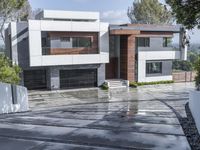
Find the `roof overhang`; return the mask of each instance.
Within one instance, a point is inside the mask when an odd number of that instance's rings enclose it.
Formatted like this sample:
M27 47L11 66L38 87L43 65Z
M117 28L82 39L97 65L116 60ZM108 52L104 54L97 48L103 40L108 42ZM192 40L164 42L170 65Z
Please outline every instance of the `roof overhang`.
M140 33L140 31L138 30L122 29L113 29L115 30L110 30L110 34L113 35L139 35Z

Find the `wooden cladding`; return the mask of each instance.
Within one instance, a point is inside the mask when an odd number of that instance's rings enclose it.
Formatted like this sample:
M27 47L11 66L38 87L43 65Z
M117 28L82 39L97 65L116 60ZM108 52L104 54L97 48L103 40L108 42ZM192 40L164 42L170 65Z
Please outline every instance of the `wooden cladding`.
M130 30L126 29L128 30L121 29L117 29L115 30L111 30L110 33L112 35L136 35L140 34L140 31L136 30Z
M131 81L135 81L135 36L133 35L130 36L126 35L122 35L124 36L120 36L120 77L123 79Z

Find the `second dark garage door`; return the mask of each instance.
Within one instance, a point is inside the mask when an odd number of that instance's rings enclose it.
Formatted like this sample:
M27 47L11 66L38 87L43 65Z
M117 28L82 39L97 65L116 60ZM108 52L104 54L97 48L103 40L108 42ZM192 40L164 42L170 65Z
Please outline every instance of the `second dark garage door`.
M96 87L97 85L97 70L95 69L80 69L76 70L60 70L60 88L68 89L77 88L92 87Z

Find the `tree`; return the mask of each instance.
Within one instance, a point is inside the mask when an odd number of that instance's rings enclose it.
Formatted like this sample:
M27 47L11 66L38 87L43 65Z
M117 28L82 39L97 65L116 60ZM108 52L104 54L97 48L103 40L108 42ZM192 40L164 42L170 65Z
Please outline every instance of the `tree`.
M9 58L4 55L0 55L0 82L3 82L13 84L18 84L20 80L19 73L20 75L21 69L18 67L20 66L14 65L13 65L11 60L9 60Z
M167 8L167 7L162 5L158 0L135 0L132 6L128 8L127 14L131 22L132 23L136 23L153 24L169 24L173 22L172 14L171 13Z
M192 63L194 65L198 59L199 55L198 52L194 51L190 50L192 51L188 51L188 55L187 58L188 56L188 61Z
M166 3L170 5L171 6L173 15L176 17L178 23L180 23L184 25L187 29L191 29L195 27L196 25L199 29L200 27L200 1L198 0L166 0Z
M191 62L183 60L174 60L173 63L173 69L176 70L191 71L193 70L193 66Z
M24 3L24 5L18 10L17 11L14 16L14 20L15 19L22 21L26 21L31 18L32 14L32 9L30 4L29 1L26 0Z
M20 10L24 5L27 0L0 0L0 31L1 37L4 43L5 43L4 32L4 26L7 21L15 19L17 19L15 18L20 16L16 16L18 10Z

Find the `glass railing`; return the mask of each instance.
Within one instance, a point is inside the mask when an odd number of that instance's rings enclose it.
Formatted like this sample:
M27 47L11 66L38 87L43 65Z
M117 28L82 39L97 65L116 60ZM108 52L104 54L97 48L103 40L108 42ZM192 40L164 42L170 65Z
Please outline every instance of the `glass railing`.
M94 48L86 48L82 47L72 48L56 48L46 47L42 47L42 55L75 55L90 54L99 54L99 50Z

